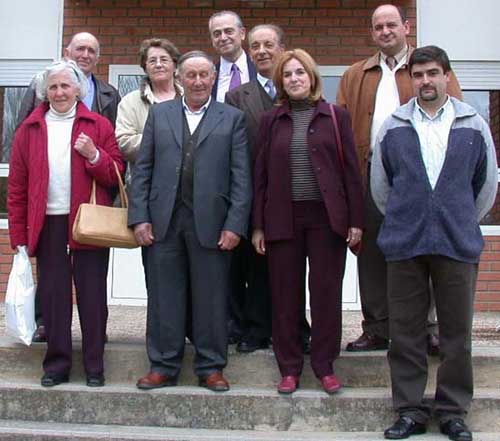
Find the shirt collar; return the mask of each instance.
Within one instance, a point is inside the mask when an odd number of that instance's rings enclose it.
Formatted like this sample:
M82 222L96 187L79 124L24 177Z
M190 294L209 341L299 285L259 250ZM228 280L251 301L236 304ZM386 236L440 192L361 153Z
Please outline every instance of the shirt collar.
M182 102L183 108L186 114L191 115L198 115L202 114L206 111L210 104L212 99L210 95L207 101L199 110L195 111L191 111L186 103L185 98L185 96L182 96Z
M264 87L265 87L267 83L270 79L263 76L259 73L257 73L257 79L261 86Z
M407 55L409 50L409 46L407 44L401 51L397 53L394 57L396 60L396 65L397 65L403 60L407 61L406 60ZM387 55L382 52L380 52L381 59L382 59L385 63L389 55Z
M221 57L220 62L220 71L225 75L231 75L231 68L233 64L236 64L240 72L245 72L248 68L246 54L243 50L241 54L238 58L234 63L225 59Z
M414 116L415 120L419 121L423 121L427 120L431 121L438 120L442 120L444 114L449 112L452 108L452 104L449 96L447 94L447 98L445 102L438 110L434 116L432 117L420 106L417 99L415 99L415 103Z

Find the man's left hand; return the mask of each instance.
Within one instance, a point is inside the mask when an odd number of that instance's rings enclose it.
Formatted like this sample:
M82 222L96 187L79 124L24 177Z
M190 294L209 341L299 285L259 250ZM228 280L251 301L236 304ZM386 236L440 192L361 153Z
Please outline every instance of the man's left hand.
M227 230L223 230L221 233L218 243L219 248L222 250L231 250L237 246L239 244L240 240L240 236L232 232Z
M352 248L358 245L362 238L362 233L363 233L361 229L353 227L348 228L348 235L346 241L349 248Z

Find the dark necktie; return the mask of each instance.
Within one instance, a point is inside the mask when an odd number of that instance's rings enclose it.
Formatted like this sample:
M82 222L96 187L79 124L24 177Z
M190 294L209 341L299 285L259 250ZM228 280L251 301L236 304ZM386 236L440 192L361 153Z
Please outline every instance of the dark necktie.
M241 85L241 78L239 70L236 64L233 64L231 68L231 72L232 72L231 78L229 86L229 91Z

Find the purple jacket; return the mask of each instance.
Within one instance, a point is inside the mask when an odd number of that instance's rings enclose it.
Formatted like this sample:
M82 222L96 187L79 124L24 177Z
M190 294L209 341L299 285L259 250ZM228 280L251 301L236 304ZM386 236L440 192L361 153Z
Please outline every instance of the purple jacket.
M308 143L313 169L328 213L331 229L341 236L346 238L349 227L363 228L363 192L360 173L353 138L349 114L345 109L335 106L343 146L344 166L340 165L329 104L321 100L317 105L308 129ZM287 240L293 238L293 222L289 152L293 126L289 105L286 103L265 113L262 117L259 130L259 150L255 167L254 184L253 227L264 230L266 241Z

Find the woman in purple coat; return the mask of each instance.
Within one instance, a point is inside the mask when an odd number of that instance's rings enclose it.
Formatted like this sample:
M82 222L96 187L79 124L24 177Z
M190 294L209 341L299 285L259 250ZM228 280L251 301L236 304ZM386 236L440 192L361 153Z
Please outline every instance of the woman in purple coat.
M341 298L347 246L354 250L361 242L363 219L362 187L349 116L346 110L334 106L342 145L337 145L332 115L331 106L323 100L320 75L316 64L308 53L300 49L284 52L276 68L273 80L278 93L278 106L263 115L260 127L260 148L255 167L255 191L253 211L253 243L258 253L267 255L269 267L272 298L272 330L273 346L282 377L278 387L279 393L293 393L298 387L303 364L300 328L302 313L301 308L306 272L306 261L309 261L309 284L312 325L311 336L311 362L313 370L326 393L334 393L342 387L333 370L333 363L340 351L341 333Z

